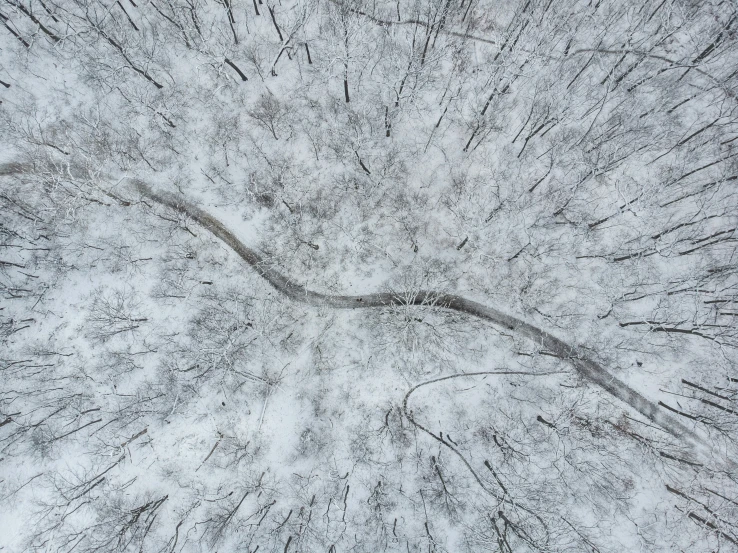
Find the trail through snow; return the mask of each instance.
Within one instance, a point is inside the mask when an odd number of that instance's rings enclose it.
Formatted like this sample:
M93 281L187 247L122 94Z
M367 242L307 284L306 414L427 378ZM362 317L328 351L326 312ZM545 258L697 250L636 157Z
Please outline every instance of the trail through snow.
M135 190L144 197L188 216L221 240L234 251L274 288L292 300L309 305L342 309L375 308L409 305L451 310L473 316L510 330L535 342L542 349L559 358L570 361L579 374L638 412L652 422L682 441L692 455L704 461L712 460L711 449L699 435L667 413L657 405L571 345L540 328L501 311L458 295L426 290L392 293L388 292L359 295L329 295L313 291L280 273L256 252L241 241L215 217L191 203L182 196L156 191L138 179L129 178ZM32 169L21 163L0 164L0 176L27 173ZM107 195L128 207L131 203L101 189ZM736 467L735 463L729 460L722 461L730 467ZM68 172L76 172L74 167L70 166Z
M431 307L464 313L506 328L530 339L549 352L562 359L569 360L580 375L631 407L648 419L681 440L688 446L692 454L702 458L709 458L709 448L697 434L670 415L666 413L651 401L566 342L531 324L498 310L455 294L448 294L429 290L401 293L375 293L363 295L328 295L313 291L278 272L255 251L244 244L217 219L180 196L154 191L146 184L138 180L132 180L136 190L145 197L188 216L216 236L232 249L278 291L293 300L310 305L342 309L375 308L408 305Z

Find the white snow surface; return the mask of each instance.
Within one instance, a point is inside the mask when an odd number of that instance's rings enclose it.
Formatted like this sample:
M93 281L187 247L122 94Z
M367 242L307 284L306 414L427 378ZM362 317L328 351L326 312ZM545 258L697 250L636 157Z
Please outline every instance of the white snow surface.
M8 0L0 9L0 349L0 552L463 552L738 551L738 450L738 333L737 170L738 16L731 2L434 0L385 2L307 0L206 2L202 0ZM710 446L695 459L681 441L576 373L571 362L508 329L431 305L341 311L297 303L283 296L206 227L137 193L132 180L183 198L213 216L278 271L315 292L344 295L430 290L461 295L529 322L569 343L675 417Z

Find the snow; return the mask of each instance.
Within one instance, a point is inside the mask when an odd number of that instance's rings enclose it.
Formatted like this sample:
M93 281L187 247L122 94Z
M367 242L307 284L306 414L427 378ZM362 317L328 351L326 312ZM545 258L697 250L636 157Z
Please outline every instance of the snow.
M729 551L738 547L735 473L737 389L734 147L736 46L730 5L713 1L690 6L660 1L342 3L337 1L227 2L23 2L5 5L0 37L0 119L0 165L25 164L0 175L0 552L25 552L358 551ZM458 295L552 333L698 435L705 448L695 450L580 374L573 363L512 329L447 309L398 305L348 311L301 303L280 294L211 229L137 191L134 180L203 209L282 275L321 295L351 296L431 290ZM467 375L502 370L539 375ZM20 6L62 40L55 42ZM242 82L226 58L248 77Z

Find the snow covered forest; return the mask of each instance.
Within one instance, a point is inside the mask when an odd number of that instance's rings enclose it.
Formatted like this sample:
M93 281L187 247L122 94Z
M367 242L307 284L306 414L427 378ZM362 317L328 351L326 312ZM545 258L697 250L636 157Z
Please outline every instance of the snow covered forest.
M379 553L738 552L738 4L725 0L0 0L0 553Z

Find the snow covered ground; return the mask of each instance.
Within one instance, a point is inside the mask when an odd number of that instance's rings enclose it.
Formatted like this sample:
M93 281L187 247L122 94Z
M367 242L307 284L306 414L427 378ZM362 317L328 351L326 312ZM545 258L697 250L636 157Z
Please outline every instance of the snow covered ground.
M738 250L738 140L738 15L731 2L490 0L359 1L7 0L0 14L0 552L330 552L738 551ZM517 321L477 317L438 298L464 298ZM347 311L336 295L377 305ZM274 274L296 283L285 295ZM327 299L307 302L309 290Z

